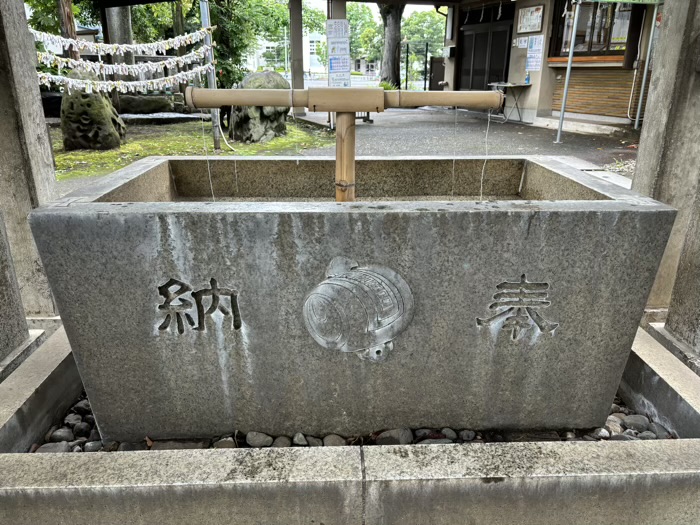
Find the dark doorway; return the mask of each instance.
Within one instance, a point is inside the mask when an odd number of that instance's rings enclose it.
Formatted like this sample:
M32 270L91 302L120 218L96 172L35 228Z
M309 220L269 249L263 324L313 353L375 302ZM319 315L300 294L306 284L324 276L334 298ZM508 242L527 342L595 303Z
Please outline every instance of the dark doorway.
M439 83L444 81L445 73L445 67L444 63L445 59L442 57L431 57L430 62L429 90L433 91L436 90L444 90L444 86Z
M461 12L463 23L460 28L458 90L487 90L489 83L506 81L508 74L509 57L515 7L511 4L498 6L479 8Z

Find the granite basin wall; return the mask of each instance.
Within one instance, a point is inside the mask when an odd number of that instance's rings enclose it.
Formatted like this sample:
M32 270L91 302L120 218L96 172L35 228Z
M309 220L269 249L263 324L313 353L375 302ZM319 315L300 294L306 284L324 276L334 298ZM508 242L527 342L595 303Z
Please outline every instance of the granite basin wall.
M585 428L602 425L619 382L676 212L671 208L544 157L489 159L483 195L507 195L513 198L478 203L467 198L479 194L483 159L469 158L451 159L361 159L357 194L370 196L452 195L468 199L397 202L318 202L333 191L332 163L325 159L222 159L210 162L211 186L206 161L181 158L146 159L32 214L31 223L101 433L104 439L131 441L217 435L236 429L280 434L362 434L382 428L445 426L481 429ZM205 202L213 185L215 194L262 200L291 194L298 202ZM171 202L201 198L202 202Z

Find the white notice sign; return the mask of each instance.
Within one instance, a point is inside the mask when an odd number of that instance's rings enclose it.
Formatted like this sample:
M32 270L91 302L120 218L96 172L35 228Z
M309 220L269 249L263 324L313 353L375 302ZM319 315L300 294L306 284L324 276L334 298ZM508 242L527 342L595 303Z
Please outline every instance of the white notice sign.
M330 19L326 21L326 35L328 39L335 38L349 38L349 24L348 20L344 19Z
M525 69L528 71L540 71L542 67L543 57L543 49L544 35L528 36L527 53L526 64Z
M328 53L328 64L329 68L328 83L329 87L335 87L346 88L351 86L351 65L349 39L349 22L345 19L331 19L326 21L326 26L327 32L326 37Z
M351 87L351 77L350 72L342 72L338 73L329 73L329 87Z
M333 56L350 55L349 44L349 38L328 38L328 55Z
M350 59L349 55L344 55L342 56L333 56L329 57L329 73L346 72L350 73Z

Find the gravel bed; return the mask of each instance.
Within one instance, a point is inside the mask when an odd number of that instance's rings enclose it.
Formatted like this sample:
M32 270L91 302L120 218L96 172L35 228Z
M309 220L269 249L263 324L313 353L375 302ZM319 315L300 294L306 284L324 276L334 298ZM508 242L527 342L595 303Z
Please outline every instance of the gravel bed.
M45 433L44 442L33 444L29 452L61 452L102 452L218 448L238 448L340 446L416 444L420 445L453 443L466 444L497 442L576 441L629 441L655 439L674 439L679 437L645 415L635 413L616 397L605 425L599 428L591 429L512 431L492 431L444 428L390 429L376 432L369 435L348 437L332 434L325 436L306 435L300 432L290 436L272 436L258 432L245 433L238 431L208 439L176 440L163 440L155 441L148 438L138 443L102 441L87 397L83 394L61 421L54 425Z

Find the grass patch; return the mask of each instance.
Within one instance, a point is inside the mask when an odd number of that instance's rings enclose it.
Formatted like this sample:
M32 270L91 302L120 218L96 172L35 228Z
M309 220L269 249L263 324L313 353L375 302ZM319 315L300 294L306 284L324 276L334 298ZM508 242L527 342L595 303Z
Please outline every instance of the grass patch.
M64 151L61 128L52 128L50 132L56 165L56 175L58 180L105 175L145 157L152 156L187 155L205 155L201 121L183 123L145 126L133 125L128 126L126 140L119 149L103 151L91 150ZM223 144L220 152L214 152L210 123L205 122L205 138L209 156L222 155L293 155L305 149L322 147L333 145L335 141L334 136L329 132L299 123L287 122L287 134L263 144L245 144L228 142L236 149L235 154Z

